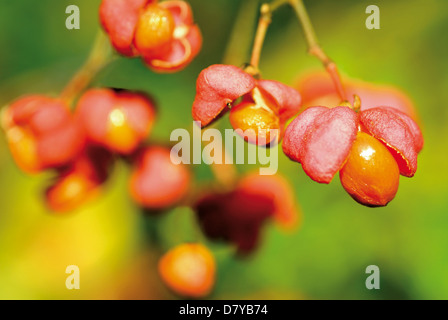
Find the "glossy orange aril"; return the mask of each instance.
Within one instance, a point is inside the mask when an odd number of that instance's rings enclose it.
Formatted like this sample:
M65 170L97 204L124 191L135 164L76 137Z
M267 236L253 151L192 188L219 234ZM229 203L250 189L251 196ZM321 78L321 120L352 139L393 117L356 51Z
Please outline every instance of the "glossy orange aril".
M134 129L130 125L126 113L122 108L114 108L110 113L107 120L107 129L105 138L113 149L123 153L128 153L134 150L138 144L138 140L137 134Z
M392 155L384 144L367 133L359 132L352 146L352 148L345 164L340 171L340 179L344 188L356 201L367 206L384 206L394 198L398 189L400 172L397 163Z
M150 97L140 92L133 92L124 90L102 89L90 89L83 94L77 105L76 112L76 116L82 124L87 137L90 141L107 149L114 152L128 155L136 151L138 147L148 135L154 123L156 115L154 103Z
M138 50L143 53L159 48L167 44L172 40L175 27L175 22L173 17L169 10L163 8L157 4L151 4L146 7L144 11L140 16L136 27L135 38L135 45Z
M232 108L230 114L229 119L233 128L242 130L244 134L244 139L249 142L260 145L267 145L278 139L280 126L278 116L271 110L259 106L252 102L243 102Z
M94 198L98 193L97 185L87 177L81 174L74 172L64 177L54 185L47 189L46 195L47 205L55 212L62 213L75 210L89 199Z
M24 171L28 173L36 173L45 169L56 168L66 165L72 161L78 154L84 146L85 142L85 137L79 125L68 110L68 106L62 101L45 96L35 95L20 98L11 103L8 107L3 110L0 116L1 125L6 134L9 147L12 155L17 165Z
M158 266L159 273L162 279L167 286L176 293L182 296L196 298L200 298L208 295L211 291L215 282L216 265L215 260L211 252L204 246L200 244L189 243L180 245L167 252L161 259Z
M40 169L40 165L39 160L37 154L37 150L35 138L25 129L18 126L14 126L6 131L7 137L11 153L17 164L22 171L29 173L37 173Z
M102 185L107 179L113 164L113 155L104 149L90 146L76 159L70 165L63 168L59 171L57 177L46 190L45 197L48 207L53 211L59 213L63 213L76 210L82 205L100 194Z

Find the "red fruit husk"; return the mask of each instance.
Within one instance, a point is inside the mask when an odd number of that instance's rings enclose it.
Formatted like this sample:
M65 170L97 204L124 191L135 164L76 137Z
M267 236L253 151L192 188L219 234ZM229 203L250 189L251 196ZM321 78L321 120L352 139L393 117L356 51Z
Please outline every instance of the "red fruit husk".
M331 109L324 107L313 107L306 110L301 114L290 124L286 130L283 145L283 152L292 160L301 163L306 174L315 181L322 183L329 183L343 165L350 151L352 143L355 140L358 129L358 116L354 111L347 107L338 107Z
M229 104L238 98L248 93L255 88L256 83L253 77L236 67L229 65L212 65L201 72L197 80L195 100L192 109L193 120L201 122L202 127L211 123L224 109Z
M175 72L180 70L187 66L198 54L202 45L202 36L198 26L194 24L191 7L186 1L165 1L158 3L158 0L103 0L100 7L100 20L105 30L108 34L114 48L121 54L129 57L142 56L146 64L155 71L160 72ZM167 44L149 51L144 50L140 51L135 45L135 36L138 25L139 19L145 7L154 3L163 8L169 11L173 18L175 25L171 40Z
M172 41L168 46L159 51L155 51L147 54L143 54L144 61L150 68L158 72L176 72L181 70L187 66L198 54L202 46L202 35L198 26L193 21L193 17L191 8L187 2L183 1L164 1L158 5L170 11L175 21L175 29ZM181 36L176 36L180 29Z
M255 194L241 189L237 189L226 193L212 193L204 196L196 202L194 207L198 217L199 223L203 231L210 239L226 241L236 245L238 254L246 255L255 250L259 242L261 229L267 219L273 215L275 205L272 197L261 194Z
M422 134L417 124L407 115L393 108L387 107L378 107L360 112L360 122L364 129L387 146L394 156L400 168L400 174L411 178L415 173L417 169L417 156L423 146L423 139Z
M21 98L15 101L6 109L2 120L4 129L7 134L11 150L17 163L24 171L32 173L47 169L61 167L72 161L79 153L83 148L85 144L85 137L80 125L74 118L70 112L68 106L62 101L44 96L35 95ZM19 144L24 143L22 139L27 139L28 149L23 149Z
M135 151L143 140L148 136L155 120L156 113L154 103L150 97L143 93L138 92L120 91L115 91L111 89L93 89L86 92L79 100L76 111L76 115L82 123L88 139L92 142L98 144L115 152L123 154L129 154ZM114 134L111 121L111 113L118 109L123 116L121 127L124 128L128 136L118 134ZM117 141L117 139L123 139L123 141Z
M140 11L147 5L157 1L151 0L103 0L99 9L100 20L105 30L108 34L113 45L120 54L131 57L137 55L137 53L133 47L133 41L135 30L138 20Z
M188 168L183 164L176 165L171 161L169 148L157 146L151 146L140 150L135 162L129 185L132 198L139 204L147 209L158 210L166 209L175 205L185 197L189 189L191 180L191 174Z
M245 176L239 181L237 188L239 190L243 190L244 192L265 197L273 200L274 206L273 217L278 224L288 230L296 229L300 222L298 206L296 202L292 187L284 177L278 174L274 175L260 175L257 173L253 173Z
M85 145L85 137L81 125L73 120L67 123L62 127L50 133L44 135L39 139L37 141L37 153L40 157L40 159L43 168L51 168L63 165L74 159L81 151Z
M278 107L278 115L281 122L285 122L298 113L300 109L301 105L301 96L298 91L293 88L286 85L280 82L271 80L259 80L257 83L257 87L263 92L268 94L275 100Z
M191 25L194 23L192 10L190 6L186 1L169 0L158 3L160 4L158 5L170 11L175 21L176 25Z

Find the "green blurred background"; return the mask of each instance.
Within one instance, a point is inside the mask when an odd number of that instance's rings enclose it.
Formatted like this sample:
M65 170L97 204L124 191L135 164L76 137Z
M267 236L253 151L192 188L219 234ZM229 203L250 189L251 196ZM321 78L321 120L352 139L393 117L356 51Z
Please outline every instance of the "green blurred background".
M258 299L448 299L448 172L446 167L448 154L447 110L444 104L448 99L448 2L440 0L352 1L311 1L305 1L321 43L327 52L338 64L343 74L375 83L393 84L407 92L416 104L423 126L425 146L419 158L419 168L414 179L401 178L398 195L387 207L374 209L360 206L347 195L336 178L329 186L313 183L303 172L300 166L280 156L280 172L289 177L303 212L303 225L297 232L286 234L273 224L266 226L260 249L247 259L236 259L224 246L212 245L218 259L218 278L211 299ZM156 299L176 298L162 284L156 273L157 260L161 253L175 244L190 238L194 224L189 208L179 208L160 217L148 217L130 200L127 190L128 169L123 163L117 166L102 196L73 214L58 216L46 210L41 197L48 175L27 176L16 168L4 138L0 138L0 299ZM15 0L0 0L0 106L23 94L30 93L57 94L86 58L98 28L98 0ZM185 71L172 75L155 74L144 67L139 59L117 59L98 75L94 85L143 90L154 96L159 105L159 119L150 141L167 141L172 130L192 127L191 106L195 93L195 80L201 69L225 59L239 65L247 60L247 48L252 42L257 0L190 0L196 19L204 34L204 46L199 56ZM264 77L294 84L304 71L320 67L319 62L307 55L303 36L292 11L285 7L276 12L260 62ZM72 3L78 5L81 12L81 29L70 31L65 28L65 8ZM381 289L369 291L365 288L366 266L378 265L381 271ZM379 5L381 12L381 30L367 30L365 8L371 4ZM240 5L246 8L242 26L237 35L239 44L225 52ZM65 268L73 264L80 267L80 290L67 290ZM210 169L204 165L192 167L199 181L213 180ZM240 166L241 173L254 166ZM224 128L228 123L224 119L220 126Z

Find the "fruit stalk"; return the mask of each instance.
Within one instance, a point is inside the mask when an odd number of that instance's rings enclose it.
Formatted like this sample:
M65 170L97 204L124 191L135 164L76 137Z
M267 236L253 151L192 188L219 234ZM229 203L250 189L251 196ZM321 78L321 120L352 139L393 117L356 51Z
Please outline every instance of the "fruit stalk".
M111 60L112 52L107 38L102 31L99 31L97 35L93 46L88 58L82 67L77 72L63 90L59 97L70 106L79 94L87 88L93 79L101 69L105 67Z
M261 53L267 31L272 21L272 13L277 9L284 4L288 3L289 0L276 0L269 4L263 4L260 9L260 17L258 23L257 29L251 55L250 66L254 69L252 73L258 74L259 72L258 70Z
M250 62L250 65L257 70L258 70L259 63L262 49L268 28L271 23L272 19L272 12L270 6L267 4L262 4L260 11L260 16L256 33Z
M294 10L302 26L303 31L308 45L308 52L320 60L331 77L336 89L339 96L342 101L347 101L347 96L344 88L342 84L341 78L336 63L331 60L323 50L320 46L318 42L317 37L312 24L307 11L302 0L289 0L290 4Z

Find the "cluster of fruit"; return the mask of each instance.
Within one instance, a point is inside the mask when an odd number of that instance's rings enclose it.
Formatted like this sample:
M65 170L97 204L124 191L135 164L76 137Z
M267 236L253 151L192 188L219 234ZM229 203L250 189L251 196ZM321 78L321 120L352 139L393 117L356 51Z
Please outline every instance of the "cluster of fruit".
M158 2L158 0L103 0L100 7L100 20L114 47L119 53L127 57L142 57L146 65L155 71L162 72L176 72L187 66L198 54L202 45L202 36L198 26L194 24L192 10L188 3L184 1L166 1Z
M284 153L292 160L301 163L306 174L312 179L320 183L330 183L339 170L343 187L355 200L366 206L385 206L394 198L398 189L399 175L412 177L417 169L417 156L423 146L423 137L418 125L412 118L413 112L407 113L405 109L391 105L386 104L360 105L322 105L302 107L302 98L298 91L279 82L268 80L257 80L242 69L227 65L213 65L202 71L197 80L197 92L192 111L194 120L201 122L204 126L209 124L230 110L230 122L239 134L249 129L251 134L244 134L244 138L250 143L266 146L271 146L284 138L282 145ZM306 94L313 93L315 99L323 98L336 92L321 89L322 84L317 82L308 85ZM284 129L286 123L298 113L300 114ZM278 135L269 134L274 128ZM378 96L376 103L380 102L382 97Z
M55 170L56 177L46 191L46 201L50 208L57 212L72 211L96 194L107 179L113 165L117 158L122 157L129 161L133 167L130 183L130 194L137 203L149 209L158 210L173 206L184 197L187 192L191 177L189 170L185 165L174 165L170 158L170 148L165 146L143 145L144 140L150 132L156 117L156 112L153 101L145 94L123 90L103 89L90 89L83 94L77 103L74 113L62 100L41 95L25 96L11 103L2 113L2 122L11 152L18 166L27 173L36 173L46 170Z

